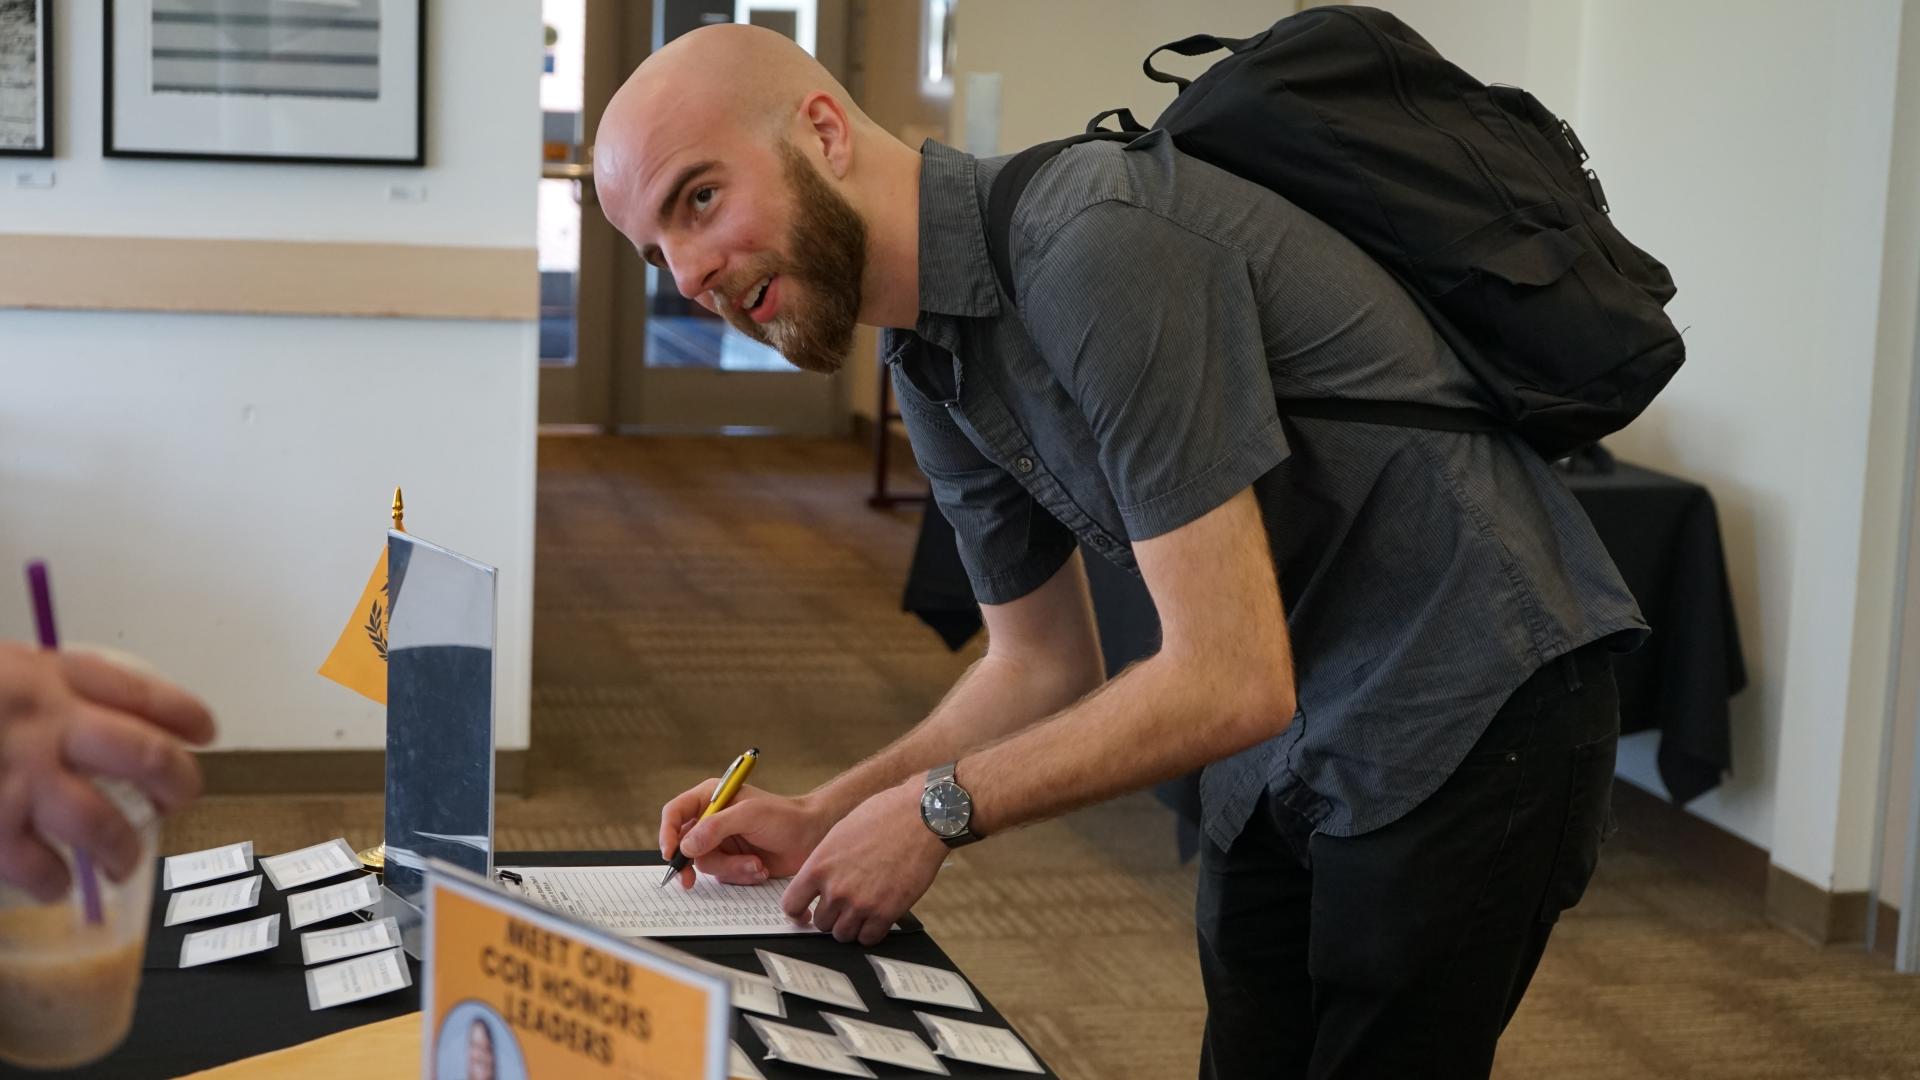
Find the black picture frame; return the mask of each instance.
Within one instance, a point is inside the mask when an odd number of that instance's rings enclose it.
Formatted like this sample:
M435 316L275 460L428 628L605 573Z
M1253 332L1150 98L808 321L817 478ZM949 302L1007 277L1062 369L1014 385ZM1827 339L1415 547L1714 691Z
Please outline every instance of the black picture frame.
M29 0L36 12L36 29L40 45L39 61L37 68L41 114L41 145L32 148L0 147L0 156L15 157L50 158L55 154L54 106L56 63L53 0Z
M183 161L309 165L424 167L427 162L428 41L429 33L428 0L415 0L414 10L417 28L415 107L413 111L413 152L406 156L354 156L340 155L239 153L216 151L130 149L116 145L115 106L115 0L104 0L103 65L104 96L103 113L103 155L112 158Z

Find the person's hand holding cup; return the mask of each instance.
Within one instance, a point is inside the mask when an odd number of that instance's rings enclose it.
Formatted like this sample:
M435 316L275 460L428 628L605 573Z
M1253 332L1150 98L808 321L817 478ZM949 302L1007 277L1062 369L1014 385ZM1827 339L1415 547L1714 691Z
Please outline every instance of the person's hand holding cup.
M0 1060L31 1067L68 1067L99 1059L120 1043L130 1026L145 940L159 835L158 814L182 808L200 792L200 772L186 743L207 743L213 736L212 716L198 699L125 658L118 663L82 650L55 652L0 641ZM84 852L100 874L83 873L74 852Z

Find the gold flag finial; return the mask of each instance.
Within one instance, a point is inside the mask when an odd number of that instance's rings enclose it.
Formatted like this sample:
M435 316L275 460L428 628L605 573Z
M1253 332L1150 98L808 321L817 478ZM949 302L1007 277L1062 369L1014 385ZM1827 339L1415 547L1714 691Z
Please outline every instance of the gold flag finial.
M383 842L357 852L358 862L376 872L384 871L385 851L385 844ZM404 532L404 501L401 487L396 486L391 505L392 528L396 531ZM381 577L384 591L384 574L379 571L384 569L385 557L383 552L380 570L375 571ZM381 660L385 660L383 631L381 644L382 650Z

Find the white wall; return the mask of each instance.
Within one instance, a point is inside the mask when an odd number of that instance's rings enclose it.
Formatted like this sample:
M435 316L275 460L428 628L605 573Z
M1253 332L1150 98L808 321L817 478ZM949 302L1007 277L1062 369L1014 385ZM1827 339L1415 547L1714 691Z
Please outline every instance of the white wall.
M313 674L344 624L383 542L392 486L406 486L410 530L500 568L499 741L503 749L527 746L533 550L535 334L533 323L0 311L0 636L30 634L18 565L36 553L51 559L64 634L137 651L207 696L221 717L220 748L374 748L384 745L384 710ZM453 3L430 4L427 169L321 167L103 160L100 154L100 4L60 2L56 182L51 190L0 189L0 258L7 233L294 239L533 248L538 167L540 20L534 0L490 4L485 18L454 18ZM391 184L425 186L425 202L391 202Z
M1372 5L1390 10L1454 63L1485 83L1504 83L1524 87L1560 116L1571 119L1577 102L1581 64L1580 27L1585 0L1383 0Z
M1173 98L1172 86L1151 81L1141 72L1141 62L1156 46L1203 31L1224 37L1251 36L1292 11L1292 5L1268 0L1207 0L1203 3L1176 4L1150 0L1103 0L1099 3L1034 3L1023 0L963 0L957 11L953 137L957 142L968 128L968 76L988 71L1001 75L998 153L1009 153L1032 144L1081 132L1090 117L1109 108L1129 106L1139 121L1148 125ZM1165 53L1155 62L1158 68L1188 74L1203 69L1209 57L1195 61Z
M1822 8L1818 19L1793 0L1668 4L1645 0L1610 0L1586 6L1577 122L1624 231L1668 262L1681 289L1670 312L1688 332L1689 365L1643 419L1616 441L1620 453L1706 482L1719 503L1753 686L1736 710L1736 776L1696 805L1696 812L1770 849L1775 864L1823 887L1852 890L1865 886L1873 775L1859 768L1877 756L1890 617L1891 536L1898 531L1898 455L1904 442L1904 392L1891 413L1874 411L1900 2L1869 0ZM1622 774L1654 787L1651 745L1642 739L1625 757ZM1868 469L1878 458L1882 471L1869 491Z
M1147 125L1173 98L1173 87L1146 79L1139 64L1154 47L1201 31L1223 37L1251 36L1292 12L1294 5L1266 0L1212 0L1179 5L1145 0L1104 0L1100 3L1020 3L1015 0L966 0L959 10L953 136L964 134L969 105L965 91L968 73L997 72L1001 79L999 152L1008 153L1038 142L1079 132L1090 117L1108 108L1127 106ZM1376 5L1391 8L1451 58L1479 76L1525 86L1556 110L1577 92L1577 39L1582 0L1374 0ZM1168 52L1155 59L1159 69L1193 75L1224 54L1190 60Z

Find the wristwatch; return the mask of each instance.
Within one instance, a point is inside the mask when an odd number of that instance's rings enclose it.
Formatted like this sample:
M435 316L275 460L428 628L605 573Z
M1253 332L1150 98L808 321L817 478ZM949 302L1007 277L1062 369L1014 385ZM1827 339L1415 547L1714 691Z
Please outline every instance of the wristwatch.
M973 807L971 795L955 781L956 762L929 769L920 805L920 812L924 823L948 847L956 849L984 838L970 829Z

